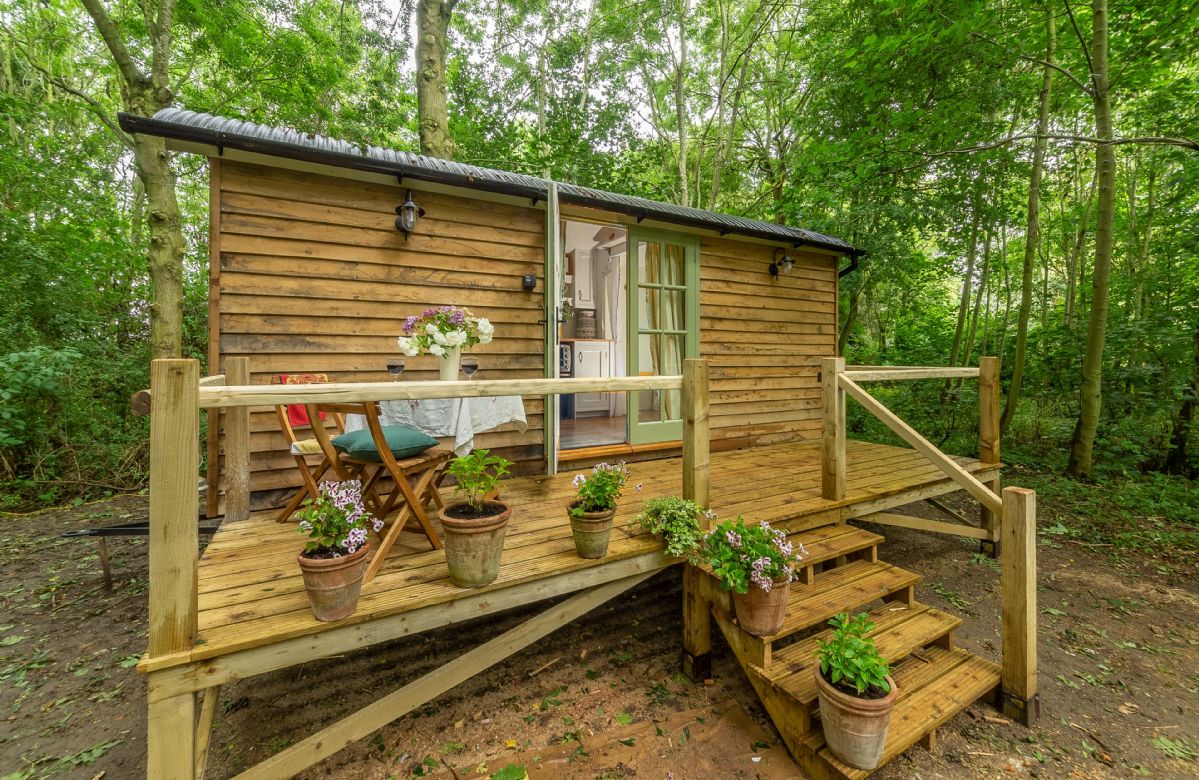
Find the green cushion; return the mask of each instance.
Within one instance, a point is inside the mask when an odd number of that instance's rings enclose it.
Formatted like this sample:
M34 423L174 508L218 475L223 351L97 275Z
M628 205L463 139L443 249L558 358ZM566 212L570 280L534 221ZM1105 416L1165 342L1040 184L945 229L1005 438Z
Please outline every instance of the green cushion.
M390 450L395 458L400 459L414 456L438 444L437 440L424 433L402 425L381 426L381 430ZM347 454L356 460L375 462L382 462L369 429L363 429L342 434L332 439L331 443L339 451Z

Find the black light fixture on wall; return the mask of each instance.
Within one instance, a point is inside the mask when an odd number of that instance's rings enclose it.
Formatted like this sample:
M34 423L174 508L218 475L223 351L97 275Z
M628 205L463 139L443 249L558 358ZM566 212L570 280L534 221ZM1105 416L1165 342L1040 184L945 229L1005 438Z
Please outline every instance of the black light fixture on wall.
M404 234L406 240L415 229L419 218L425 216L425 210L417 205L413 200L411 190L407 190L405 201L395 209L397 216L395 223L396 228Z
M769 267L769 272L772 277L777 279L781 273L789 271L793 268L795 263L793 258L786 254L785 250L779 246L775 251L773 260Z

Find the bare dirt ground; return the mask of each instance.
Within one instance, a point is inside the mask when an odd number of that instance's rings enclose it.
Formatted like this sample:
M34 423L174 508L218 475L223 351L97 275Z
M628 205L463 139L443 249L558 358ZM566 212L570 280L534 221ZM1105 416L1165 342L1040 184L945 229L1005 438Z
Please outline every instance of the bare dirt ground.
M680 590L678 570L668 571L304 773L305 778L520 777L520 766L533 778L801 778L732 657L717 636L712 683L694 686L677 674ZM1005 721L990 707L979 703L944 726L933 754L917 747L877 774L878 778L1181 778L1199 776L1199 593L1195 562L1113 557L1107 548L1081 543L1055 531L1064 509L1041 504L1040 554L1042 720L1032 731ZM111 540L116 589L104 592L94 541L57 538L62 530L145 518L146 498L128 498L0 520L0 778L144 778L145 683L132 667L146 643L146 546L140 538ZM224 686L209 761L211 778L231 775L521 621L538 608L532 607ZM879 527L887 538L882 557L925 575L919 598L964 617L959 644L998 660L998 569L965 540ZM906 510L933 517L926 506Z

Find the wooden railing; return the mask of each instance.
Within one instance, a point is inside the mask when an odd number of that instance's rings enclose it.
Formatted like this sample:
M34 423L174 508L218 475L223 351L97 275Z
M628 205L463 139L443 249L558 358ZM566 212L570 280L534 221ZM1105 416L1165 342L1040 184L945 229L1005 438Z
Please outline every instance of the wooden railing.
M981 539L985 550L1001 558L1002 644L1001 706L1005 713L1029 726L1039 717L1036 638L1037 614L1036 579L1036 492L1015 486L1000 490L998 472L1000 460L999 358L983 356L978 367L930 367L846 366L843 357L822 359L821 378L823 409L822 438L822 494L827 500L845 499L846 461L845 399L850 396L978 501L982 508L980 528L890 513L869 514L864 519L872 522ZM860 382L930 379L979 379L979 461L984 470L995 474L986 484L940 450L861 387ZM938 508L964 520L960 515L937 503Z

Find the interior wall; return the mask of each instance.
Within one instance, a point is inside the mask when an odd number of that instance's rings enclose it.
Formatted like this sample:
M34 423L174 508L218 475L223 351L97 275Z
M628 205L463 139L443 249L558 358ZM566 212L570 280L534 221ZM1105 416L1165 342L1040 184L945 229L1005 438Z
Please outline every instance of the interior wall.
M210 332L216 357L249 356L254 383L267 383L280 373L325 372L338 382L386 381L386 361L399 355L395 341L404 318L433 305L460 304L496 323L496 341L470 350L479 362L478 377L489 379L536 378L544 374L544 211L415 190L412 197L427 211L408 240L394 227L395 207L403 201L407 189L226 161L214 165ZM257 410L251 418L252 488L256 508L270 504L299 484L295 463L286 451L272 410ZM518 472L533 472L542 466L542 399L524 398L528 430L520 434L512 424L479 436L476 443L516 462ZM405 380L436 379L435 357L406 358ZM210 484L215 484L220 461L219 433L210 438ZM538 278L533 293L521 289L525 273ZM213 491L210 512L220 511L218 491Z

